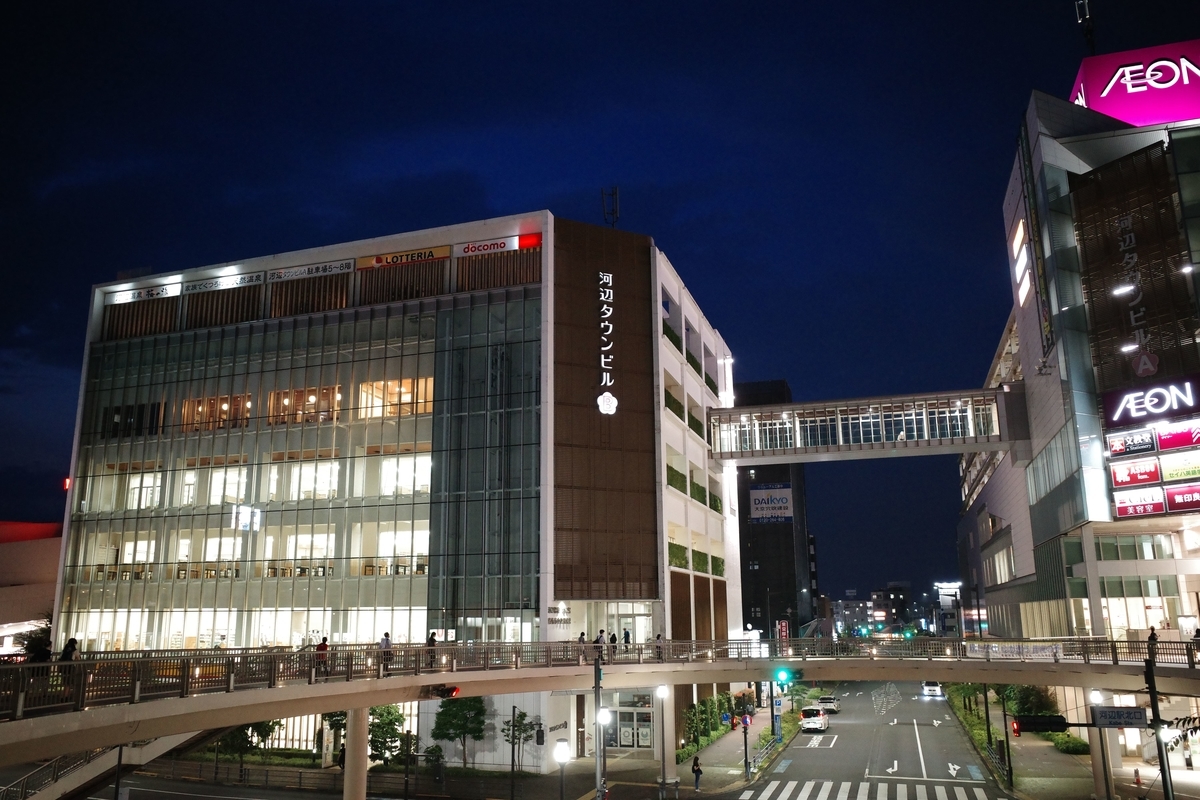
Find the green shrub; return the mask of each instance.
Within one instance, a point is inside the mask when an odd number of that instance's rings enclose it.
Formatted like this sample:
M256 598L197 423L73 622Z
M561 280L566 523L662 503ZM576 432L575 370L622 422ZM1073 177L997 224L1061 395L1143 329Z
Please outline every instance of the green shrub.
M1053 744L1056 749L1061 752L1072 755L1086 755L1090 754L1090 746L1088 742L1067 732L1049 733L1046 736Z
M663 324L663 333L668 339L681 353L683 350L682 340L680 334L664 321Z
M709 494L709 507L717 513L723 513L723 505L720 497L718 493L710 491Z
M689 412L687 416L688 425L690 429L702 438L705 438L705 432L706 434L704 423L698 418Z
M703 375L703 369L697 357L689 351L686 351L686 358L687 362L698 375Z
M668 558L669 566L682 568L685 569L689 568L688 548L682 545L672 542L668 542Z
M664 401L667 408L675 414L682 420L685 416L685 409L682 401L675 397L668 391L664 389Z
M705 374L705 383L715 396L719 394L718 385L711 375Z
M693 549L692 554L692 567L693 571L703 573L708 573L709 569L709 563L708 554L702 551Z
M682 472L668 465L667 468L667 485L687 495L688 487L688 483L687 476Z
M722 577L725 575L725 562L723 558L718 556L711 556L711 574L715 576Z
M702 485L692 480L691 487L690 496L702 504L707 505L707 489Z

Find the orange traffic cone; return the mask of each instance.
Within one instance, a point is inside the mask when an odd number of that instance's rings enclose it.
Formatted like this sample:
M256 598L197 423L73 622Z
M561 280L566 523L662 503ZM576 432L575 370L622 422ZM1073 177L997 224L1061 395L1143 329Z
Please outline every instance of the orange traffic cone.
M1140 776L1140 772L1138 768L1135 768L1134 771L1135 784L1138 788L1142 786L1142 782Z

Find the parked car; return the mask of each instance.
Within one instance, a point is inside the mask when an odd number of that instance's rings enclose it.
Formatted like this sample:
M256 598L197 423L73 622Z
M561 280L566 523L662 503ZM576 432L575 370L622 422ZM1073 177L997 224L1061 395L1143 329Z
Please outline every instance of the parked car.
M922 692L923 696L943 697L943 691L940 683L935 681L924 681L922 684Z
M829 719L824 709L818 706L808 706L801 709L801 731L823 731L828 730L829 724Z
M817 701L818 706L827 712L836 713L841 713L840 701L835 697L831 695L819 697Z

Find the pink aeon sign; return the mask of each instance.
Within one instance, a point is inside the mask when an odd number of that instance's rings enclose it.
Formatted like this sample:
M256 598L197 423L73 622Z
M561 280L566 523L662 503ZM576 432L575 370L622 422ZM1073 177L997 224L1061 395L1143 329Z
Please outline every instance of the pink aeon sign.
M1071 95L1072 102L1136 126L1152 125L1200 118L1200 39L1184 42L1085 58L1077 75Z
M1183 422L1160 426L1155 429L1155 437L1160 451L1167 451L1200 446L1200 420L1191 420Z

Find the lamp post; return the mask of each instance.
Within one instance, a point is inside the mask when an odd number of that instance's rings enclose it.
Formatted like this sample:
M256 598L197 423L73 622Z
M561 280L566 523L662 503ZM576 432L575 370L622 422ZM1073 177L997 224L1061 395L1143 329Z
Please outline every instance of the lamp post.
M558 738L553 753L554 760L557 762L560 768L560 800L565 800L565 766L569 759L569 751L568 740L564 738Z
M665 701L669 693L669 688L665 685L659 685L656 690L656 695L660 700L660 722L661 756L661 768L660 789L659 794L660 800L665 800L666 794L666 762L667 754L665 742Z
M1106 729L1097 727L1097 730L1103 775L1103 779L1106 797L1110 800L1114 796L1111 784L1111 776L1108 764ZM1092 724L1096 725L1098 718L1097 708L1103 700L1101 693L1094 689L1090 693Z
M605 739L605 730L612 720L612 712L606 707L600 707L597 712L597 721L600 731L597 753L600 765L600 772L601 776L599 800L605 800L607 793L607 749Z

